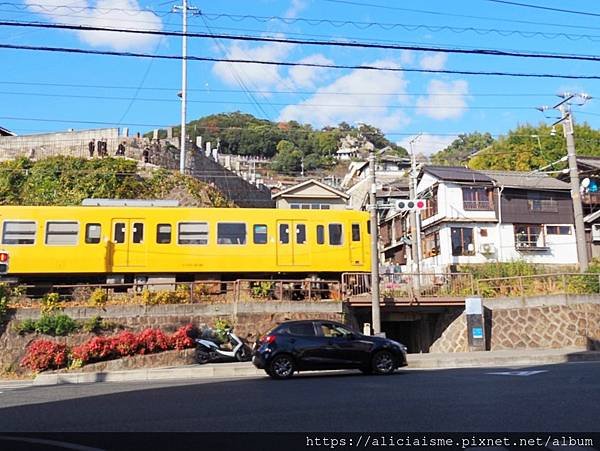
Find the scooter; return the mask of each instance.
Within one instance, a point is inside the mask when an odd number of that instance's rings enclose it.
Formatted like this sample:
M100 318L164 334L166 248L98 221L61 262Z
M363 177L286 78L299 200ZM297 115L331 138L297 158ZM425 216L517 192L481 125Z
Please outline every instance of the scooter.
M251 348L243 342L240 338L233 333L233 329L226 329L226 338L231 345L231 350L222 348L215 340L215 338L208 338L206 333L203 333L202 338L195 338L196 346L196 359L199 364L203 364L217 360L235 360L240 362L251 360ZM214 333L209 332L214 337Z

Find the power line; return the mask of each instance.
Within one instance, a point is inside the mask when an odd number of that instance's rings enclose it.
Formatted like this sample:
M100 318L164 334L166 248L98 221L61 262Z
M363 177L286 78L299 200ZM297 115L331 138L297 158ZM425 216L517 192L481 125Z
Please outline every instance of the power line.
M597 27L580 26L561 23L543 23L525 20L509 19L494 17L467 15L436 11L405 8L378 4L346 0L322 0L327 2L374 8L402 11L448 17L454 17L474 19L499 22L518 23L532 25L536 25L555 26L563 28L597 29Z
M600 17L600 14L588 12L563 9L538 5L526 4L517 2L502 0L486 0L486 1L503 4L522 7L530 8L534 9L573 14L588 16Z
M163 36L191 37L219 39L242 41L263 42L300 45L333 46L355 48L398 50L405 50L444 53L530 58L588 61L596 62L600 61L600 56L576 54L539 53L491 49L461 49L457 48L391 44L332 41L298 39L270 37L205 33L184 33L172 31L144 30L139 29L104 27L81 25L55 24L35 22L0 21L0 26L26 27L56 29L65 29L79 31L100 31L121 33L144 34Z
M186 58L193 61L239 63L244 64L275 65L290 67L311 67L341 69L399 72L433 73L487 76L499 76L533 78L569 79L590 80L600 80L600 75L571 75L540 73L530 73L487 71L445 70L386 67L363 65L339 65L314 63L259 60L232 59L190 56ZM171 60L179 60L183 58L178 55L154 55L142 53L84 49L74 48L0 44L0 48L16 50L23 50L81 54L91 54L98 55L164 59Z
M427 92L407 92L403 93L391 92L355 92L323 91L269 90L252 90L251 92L266 94L302 94L306 95L319 94L325 95L380 96L394 96L403 97L408 96L431 95ZM111 89L129 90L138 89L138 86L128 86L85 84L63 83L37 82L25 82L0 80L0 84L32 86L46 86L76 88ZM467 94L472 97L555 97L555 93L482 93L475 92ZM231 93L242 93L247 91L240 89L189 88L188 91L198 92ZM180 88L174 87L139 87L140 90L166 91L173 92ZM436 96L445 97L463 97L465 94L447 93L437 93Z

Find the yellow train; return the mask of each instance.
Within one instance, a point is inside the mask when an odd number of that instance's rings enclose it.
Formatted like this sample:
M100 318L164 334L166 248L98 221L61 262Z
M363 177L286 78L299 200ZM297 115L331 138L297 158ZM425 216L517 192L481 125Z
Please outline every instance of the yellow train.
M21 281L54 280L108 282L130 281L135 277L168 278L180 281L215 278L223 280L259 275L283 278L288 276L301 277L308 275L330 276L344 272L370 271L369 218L366 212L331 210L234 209L140 206L76 206L72 207L2 206L0 210L0 249L9 253L10 260L8 275Z

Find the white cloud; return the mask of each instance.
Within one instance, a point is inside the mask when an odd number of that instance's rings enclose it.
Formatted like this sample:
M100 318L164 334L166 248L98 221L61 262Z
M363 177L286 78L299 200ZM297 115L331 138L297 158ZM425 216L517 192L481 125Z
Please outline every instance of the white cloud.
M325 68L301 66L295 66L290 68L288 72L289 80L286 80L286 84L291 84L298 87L309 88L313 88L318 80L322 80L322 78L329 69ZM299 61L300 63L319 64L333 64L333 61L320 54L314 54L316 55L311 55Z
M242 81L249 86L249 89L267 89L276 85L281 82L280 67L275 65L256 64L248 63L238 63L218 62L213 65L213 73L221 79L224 83L237 86ZM234 43L228 49L225 56L228 59L240 59L258 61L280 61L287 57L294 47L292 44L276 43L270 43L260 46L252 48L241 44Z
M364 122L378 127L384 130L391 130L409 123L410 119L402 110L388 108L388 105L398 102L398 97L387 95L391 92L402 94L406 91L407 82L401 72L394 72L359 70L355 70L339 78L332 83L319 89L312 97L298 104L286 106L280 114L279 121L295 120L302 123L310 123L317 127L337 124L343 121L352 124L359 122ZM378 61L367 65L386 67L399 67L394 61ZM344 93L344 95L327 93Z
M411 65L414 63L415 57L415 52L410 50L402 50L400 53L400 61L401 65L406 66Z
M443 69L447 60L447 53L435 53L433 54L429 54L423 57L420 61L420 68L427 70L439 70Z
M413 143L413 151L417 154L423 154L429 156L445 148L455 140L459 136L447 136L441 135L423 134L420 138ZM410 152L410 142L415 136L410 136L399 142L397 144L405 148Z
M307 7L308 3L306 0L292 0L290 6L286 12L285 11L284 17L289 18L294 18L303 10Z
M447 83L439 80L433 80L428 84L428 97L419 97L416 104L418 113L434 119L448 119L457 118L461 116L467 107L466 99L468 95L468 83L463 80L459 80Z
M56 8L56 0L26 0L26 4L31 11L44 15L54 22L72 25L84 25L96 27L106 27L132 29L140 28L156 31L162 30L162 24L161 19L151 12L142 9L136 0L98 0L92 9L84 9L76 14L77 17L65 15L65 10L61 8ZM149 49L162 38L156 35L97 31L77 31L76 33L81 40L92 46L98 46L109 47L120 51L138 49ZM87 8L92 5L86 0L79 0L74 2L69 2L69 8Z

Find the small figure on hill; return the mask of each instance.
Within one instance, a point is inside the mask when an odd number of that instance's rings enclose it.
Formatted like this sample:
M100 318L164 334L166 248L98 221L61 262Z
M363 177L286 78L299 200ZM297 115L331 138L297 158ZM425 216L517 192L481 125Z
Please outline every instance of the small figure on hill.
M95 139L93 139L88 143L88 147L90 159L94 157L95 145Z
M124 156L125 154L125 140L118 145L116 153L117 156Z

